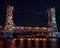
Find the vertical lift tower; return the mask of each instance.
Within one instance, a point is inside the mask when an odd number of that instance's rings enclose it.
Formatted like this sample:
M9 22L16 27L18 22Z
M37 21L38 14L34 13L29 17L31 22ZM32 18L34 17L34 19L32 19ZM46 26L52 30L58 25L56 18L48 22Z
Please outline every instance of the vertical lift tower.
M13 11L14 7L10 5L9 4L6 8L6 19L4 29L3 34L4 32L4 37L12 37L12 29L13 31L12 27L14 26L13 19Z
M48 14L48 30L50 33L48 34L52 37L56 37L56 33L58 33L57 25L56 20L55 9L56 8L51 8L47 10Z

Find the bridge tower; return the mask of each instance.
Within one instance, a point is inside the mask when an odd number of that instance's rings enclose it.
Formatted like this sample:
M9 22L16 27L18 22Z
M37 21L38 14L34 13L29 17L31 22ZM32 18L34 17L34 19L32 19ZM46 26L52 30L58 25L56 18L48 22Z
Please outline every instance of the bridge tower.
M48 14L48 28L50 28L50 31L55 32L59 31L57 30L57 26L56 19L55 8L51 8L47 10Z
M13 21L13 11L14 7L10 5L9 4L6 8L6 19L4 29L4 36L11 36L13 34L11 34L13 29L12 28L14 24Z

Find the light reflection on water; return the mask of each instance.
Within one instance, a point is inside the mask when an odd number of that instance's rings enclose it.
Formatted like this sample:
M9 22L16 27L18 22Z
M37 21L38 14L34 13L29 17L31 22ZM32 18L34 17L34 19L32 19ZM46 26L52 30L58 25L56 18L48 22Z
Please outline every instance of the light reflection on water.
M21 39L17 38L19 39L8 39L0 41L0 48L58 48L58 42L57 44L58 40L54 39L49 39L43 38L45 39L37 38L30 38L26 39L20 38Z
M23 48L24 48L24 40L22 39L20 39L20 47Z
M47 48L46 45L46 41L43 41L43 48Z
M31 48L31 39L28 39L28 41L27 48Z
M35 39L35 48L39 48L39 40L37 39Z
M57 41L57 39L51 39L51 47L54 48L58 48Z

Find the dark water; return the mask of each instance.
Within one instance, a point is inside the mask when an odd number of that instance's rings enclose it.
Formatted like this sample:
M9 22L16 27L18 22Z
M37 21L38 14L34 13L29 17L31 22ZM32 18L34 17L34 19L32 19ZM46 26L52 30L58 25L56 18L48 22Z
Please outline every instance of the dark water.
M50 38L46 38L48 39L44 38L43 39L41 38L29 38L23 39L25 38L21 38L19 39L8 39L0 40L0 48L60 48L60 39Z

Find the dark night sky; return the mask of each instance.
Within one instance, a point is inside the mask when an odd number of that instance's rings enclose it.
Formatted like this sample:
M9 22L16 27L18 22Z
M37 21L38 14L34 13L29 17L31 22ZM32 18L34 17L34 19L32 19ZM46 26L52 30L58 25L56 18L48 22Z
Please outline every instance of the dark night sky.
M0 0L0 25L4 25L6 14L6 6L10 4L10 5L14 6L14 10L13 13L14 11L13 15L14 13L13 18L14 22L16 26L22 25L23 26L41 26L39 27L43 26L47 26L48 19L47 10L48 8L55 7L56 9L56 15L57 19L56 17L57 21L58 29L60 26L59 27L60 24L60 20L59 22L60 18L59 20L60 16L59 11L60 13L59 9L60 11L59 7L60 9L59 5L59 1L57 0L39 0L41 1L35 0L34 1L32 0L28 1L24 0L26 1L22 0L23 1L17 0Z

